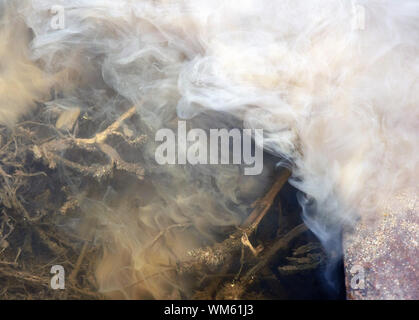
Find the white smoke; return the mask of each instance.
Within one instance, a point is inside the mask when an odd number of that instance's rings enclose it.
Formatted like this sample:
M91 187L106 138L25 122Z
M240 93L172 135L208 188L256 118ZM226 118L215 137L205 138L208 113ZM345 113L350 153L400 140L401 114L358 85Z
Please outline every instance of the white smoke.
M15 3L2 0L0 2L0 55L1 59L0 64L0 124L13 125L17 120L21 116L30 110L36 101L46 97L49 92L51 83L51 79L38 68L29 58L28 46L30 39L30 32L23 22L23 18L16 14Z
M210 0L158 1L136 0L73 0L69 1L33 0L19 3L19 12L34 35L30 48L31 60L42 66L42 72L52 75L59 73L68 75L67 96L78 95L78 99L87 99L70 88L83 88L82 92L91 98L103 89L110 88L134 104L146 101L137 111L152 133L163 127L170 127L175 116L191 119L198 125L208 128L222 126L221 119L228 125L234 122L209 111L221 112L244 121L246 127L265 129L265 150L290 160L293 165L293 184L306 195L301 200L306 222L327 246L332 244L338 231L346 224L353 224L359 216L372 216L381 200L406 187L414 186L419 176L418 156L419 152L419 2L415 0L371 0L357 1L317 0L254 0L232 1ZM199 232L205 232L209 222L213 226L237 224L244 216L247 207L236 198L235 192L240 174L239 168L153 168L150 150L147 160L154 175L162 174L164 181L155 181L154 186L165 199L166 203L150 202L139 214L144 225L157 232L170 223L203 225ZM147 258L142 256L143 243L154 237L145 233L139 236L128 218L114 214L113 218L122 229L114 234L124 249L117 254L122 259L135 259L134 269L144 271ZM7 82L22 85L25 100L18 101L0 96L2 121L14 121L20 113L6 116L13 104L22 105L22 111L39 95L37 83L43 77L38 73L26 78L36 68L30 64L30 72L16 67ZM54 31L50 24L50 8L61 4L65 13L65 28ZM177 243L195 245L197 237L190 233ZM210 177L214 177L222 199L210 192ZM157 280L147 288L156 296L162 295ZM174 245L172 250L176 257L186 250ZM194 180L205 183L201 189L190 184ZM160 257L161 264L170 264L168 256ZM14 66L13 56L6 55L9 65ZM103 267L101 275L113 272ZM358 27L354 21L364 21L364 25ZM116 284L101 284L108 289ZM197 120L204 113L205 120Z

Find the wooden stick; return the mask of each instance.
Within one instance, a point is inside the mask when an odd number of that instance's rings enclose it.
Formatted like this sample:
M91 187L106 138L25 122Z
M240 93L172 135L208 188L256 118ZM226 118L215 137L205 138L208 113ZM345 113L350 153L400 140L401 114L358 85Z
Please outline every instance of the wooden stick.
M82 249L76 263L75 267L69 277L69 280L72 281L75 279L78 273L85 255L87 250L88 245L88 241L86 241L83 245Z
M290 170L284 170L279 176L267 194L261 199L257 203L256 207L239 229L221 243L216 243L212 246L204 248L195 258L189 261L184 261L180 267L181 272L186 272L190 270L202 265L206 259L199 259L203 256L211 256L215 255L219 256L217 260L224 264L228 264L232 256L238 250L243 247L242 239L243 235L250 236L272 205L274 199L288 179L291 174Z
M261 258L261 259L255 266L251 268L241 280L245 282L249 280L269 263L273 257L277 255L279 250L285 250L289 248L291 241L295 240L299 236L303 233L307 231L308 229L305 224L300 224L278 240L268 249L267 249L265 254Z
M284 185L288 180L291 175L291 173L288 169L284 169L278 177L273 185L266 195L261 199L256 202L256 207L248 217L243 224L242 227L246 228L251 227L255 228L260 222L269 210L271 207L275 198Z
M128 119L136 113L136 106L133 106L116 120L116 121L109 126L103 131L98 133L92 138L91 138L86 139L78 138L74 140L78 143L84 143L89 144L98 143L100 144L104 142L108 136L118 129L126 119Z

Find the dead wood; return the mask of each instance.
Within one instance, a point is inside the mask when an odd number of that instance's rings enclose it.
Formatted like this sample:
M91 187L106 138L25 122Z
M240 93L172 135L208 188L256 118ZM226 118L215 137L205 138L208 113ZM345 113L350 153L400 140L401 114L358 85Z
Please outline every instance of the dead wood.
M255 208L249 216L241 226L245 228L250 227L256 228L257 226L266 214L271 207L275 198L280 191L291 175L291 173L288 169L284 169L276 179L273 185L266 195L261 199L257 201L251 206Z
M65 181L61 180L59 172L64 168L70 177L95 183L112 180L117 170L140 180L144 178L144 170L140 163L127 162L115 141L127 148L136 148L144 142L145 135L134 136L122 125L136 114L136 107L131 107L103 130L95 134L83 133L85 138L78 137L78 118L65 131L39 118L22 122L13 130L0 127L0 279L0 286L5 289L0 292L0 297L33 297L30 288L36 288L44 298L100 298L92 271L95 255L101 252L92 239L93 235L86 232L84 237L58 232L56 227L57 219L65 217L79 217L80 213L88 214L82 207L87 191L80 189L73 193ZM196 280L192 298L212 298L233 299L247 297L264 297L263 289L256 295L250 291L263 278L275 283L277 275L286 276L310 272L320 266L322 258L315 245L300 245L307 228L303 225L280 223L289 213L285 207L277 211L278 196L291 174L290 170L282 170L268 192L252 205L252 211L241 225L222 241L190 251L188 261L178 261L177 267L171 266L170 270L149 275L129 287L135 287L147 278L157 276L165 278L178 291L177 297L184 295L174 279L178 276ZM63 264L70 273L66 293L51 293L49 286L50 275L48 268L53 264ZM265 222L277 215L280 221L278 236L274 235L267 240L260 238ZM155 249L156 244L172 229L181 229L193 227L190 223L172 225L158 233L144 248ZM38 262L39 252L41 246L45 256ZM93 128L100 127L95 122ZM281 265L276 262L280 257ZM68 132L74 127L74 133ZM279 271L274 273L270 269Z
M43 158L48 164L50 168L55 168L58 162L84 175L90 175L96 178L100 179L111 174L113 169L124 171L135 174L141 181L144 176L144 170L138 163L129 163L123 160L116 150L106 142L109 137L113 135L123 136L123 134L117 131L125 120L133 116L136 112L136 107L134 106L124 113L114 122L101 132L97 133L93 138L75 138L70 136L52 140L33 147L33 152L36 158ZM106 156L109 160L107 164L96 164L83 165L67 159L58 154L75 147L91 152L99 152ZM135 144L142 143L146 136L140 136L129 142ZM125 142L129 140L124 135Z
M253 277L261 270L269 264L272 259L282 251L289 250L291 242L297 238L303 233L309 229L304 224L300 224L300 225L296 227L290 231L284 236L280 238L269 247L264 254L260 257L260 261L253 267L247 272L241 280L243 282L248 282Z
M216 243L212 246L211 246L190 251L189 254L193 259L182 263L179 268L179 272L187 272L192 269L197 269L202 270L204 267L200 264L204 264L212 269L217 267L222 264L225 264L227 260L245 245L246 246L252 249L253 254L259 254L262 249L261 247L253 248L248 238L252 234L268 211L271 207L275 198L290 176L290 172L288 170L284 170L279 175L270 189L264 197L256 202L253 206L255 208L239 229L221 243Z

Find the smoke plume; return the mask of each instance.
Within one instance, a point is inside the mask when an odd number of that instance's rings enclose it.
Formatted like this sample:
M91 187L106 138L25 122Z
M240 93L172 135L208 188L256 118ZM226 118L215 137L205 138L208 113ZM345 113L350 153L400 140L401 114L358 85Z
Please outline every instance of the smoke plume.
M104 116L113 117L118 107L127 102L137 106L141 127L149 136L142 160L151 182L147 187L129 186L117 209L108 207L106 201L90 204L102 226L103 237L109 245L98 268L97 277L104 292L120 290L128 297L172 298L174 283L163 273L190 249L211 241L220 227L237 225L246 217L250 203L267 189L271 169L267 167L262 176L242 178L242 166L157 166L154 159L154 133L161 128L175 128L176 119L188 119L190 127L211 128L255 128L264 130L264 150L290 162L293 170L292 184L301 191L300 201L306 223L331 251L335 248L340 230L360 218L372 218L383 200L404 188L416 187L418 177L419 131L419 2L415 0L367 0L361 1L311 0L245 0L241 1L201 0L70 0L1 1L3 8L13 5L12 13L4 10L0 30L0 122L12 123L53 87L61 91L64 97L99 105ZM52 6L62 6L65 14L64 29L53 29L50 23ZM136 195L146 199L137 210L128 207L126 200ZM153 241L163 232L164 241ZM160 195L156 198L146 196L147 192Z

